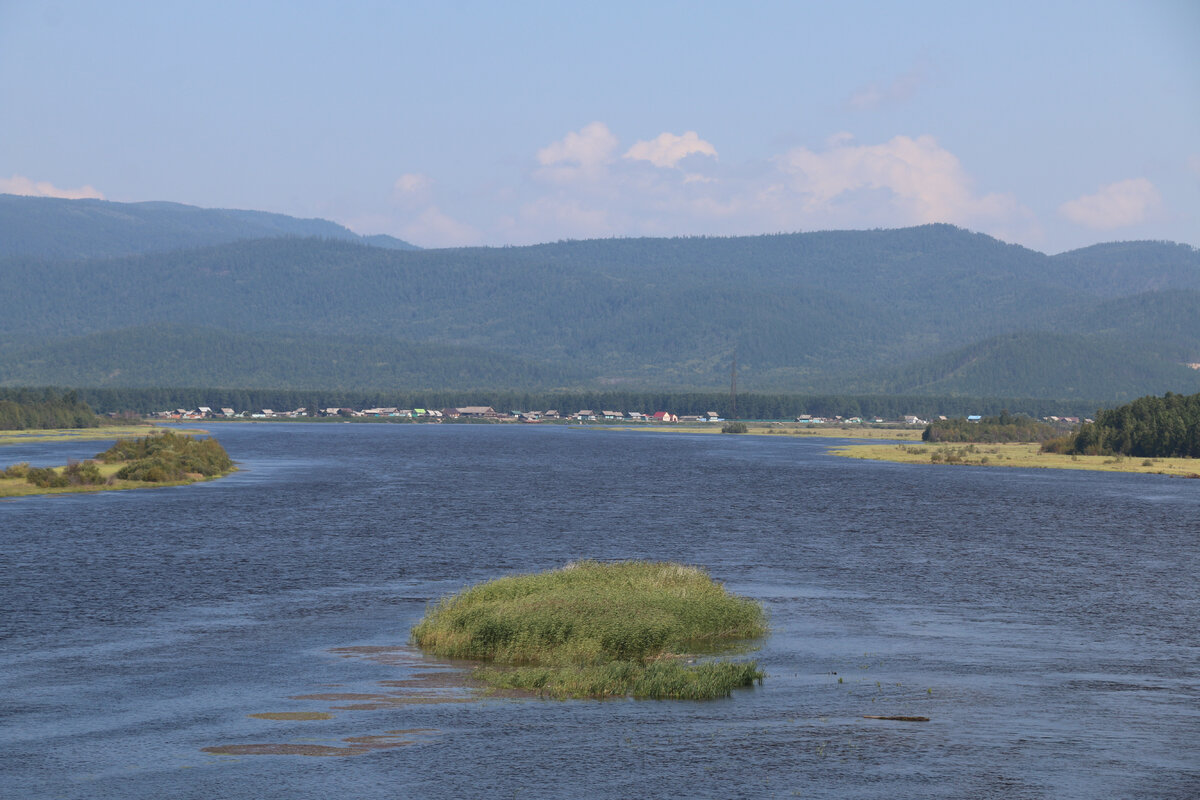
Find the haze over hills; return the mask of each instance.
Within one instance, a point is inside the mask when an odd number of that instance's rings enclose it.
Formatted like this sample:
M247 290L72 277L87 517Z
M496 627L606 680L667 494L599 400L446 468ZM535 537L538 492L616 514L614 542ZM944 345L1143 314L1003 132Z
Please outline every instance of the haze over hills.
M727 386L734 353L746 390L778 392L901 392L1120 401L1148 393L1200 391L1200 372L1184 365L1200 362L1200 252L1186 245L1148 241L1106 244L1051 256L947 225L746 237L588 240L520 247L407 250L386 248L329 222L165 204L121 204L0 196L0 254L0 385L145 386L188 378L191 385L309 388L629 388L718 390Z
M391 236L361 236L340 225L321 219L302 219L260 211L199 208L171 202L118 203L98 200L73 200L0 194L0 256L28 256L49 259L86 259L182 249L245 240L284 236L313 237L353 241L391 249L419 249Z

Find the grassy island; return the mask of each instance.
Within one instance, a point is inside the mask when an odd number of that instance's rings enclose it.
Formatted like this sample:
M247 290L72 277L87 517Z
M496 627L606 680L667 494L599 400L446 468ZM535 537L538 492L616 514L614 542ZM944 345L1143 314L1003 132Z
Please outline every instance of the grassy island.
M479 584L434 604L411 633L420 648L439 656L491 662L475 670L474 677L491 688L524 690L555 698L612 697L708 699L728 696L733 688L748 686L764 677L756 662L697 659L683 654L714 651L766 633L765 612L757 602L731 594L700 568L671 563L634 561L611 563L585 561L547 572L507 577Z
M119 439L114 445L91 460L70 463L61 467L32 467L27 463L14 464L0 471L0 498L41 494L88 492L182 485L220 477L237 469L228 455L214 438L201 439L171 431L134 439Z

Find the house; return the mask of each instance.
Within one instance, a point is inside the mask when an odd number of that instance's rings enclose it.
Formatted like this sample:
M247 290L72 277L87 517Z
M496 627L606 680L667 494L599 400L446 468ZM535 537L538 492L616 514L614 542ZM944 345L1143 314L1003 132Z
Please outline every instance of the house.
M600 413L600 418L607 420L619 420L623 418L623 414L621 412L608 410L602 410Z
M966 419L969 422L980 423L982 418L981 415L968 415Z
M651 418L656 422L669 423L673 423L678 422L678 417L675 415L669 412L660 411L653 414Z
M466 407L458 407L454 409L459 417L476 418L496 418L500 416L492 407L476 406L468 406Z

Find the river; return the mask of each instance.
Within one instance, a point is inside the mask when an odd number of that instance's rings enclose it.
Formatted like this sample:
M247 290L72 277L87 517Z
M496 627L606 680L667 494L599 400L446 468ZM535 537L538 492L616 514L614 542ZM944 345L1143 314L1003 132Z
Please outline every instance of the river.
M1195 798L1200 787L1200 482L1155 476L880 463L830 457L827 441L766 436L664 434L540 426L296 424L211 425L242 470L219 481L166 489L0 501L0 693L0 796L30 798L656 798L660 797L949 798ZM438 676L451 669L408 648L408 631L430 601L479 580L555 567L580 558L674 560L703 566L734 591L761 600L772 630L753 655L768 675L763 684L718 701L570 701L468 696ZM92 455L106 442L0 447L0 462L56 463ZM929 722L874 721L867 716L928 716Z

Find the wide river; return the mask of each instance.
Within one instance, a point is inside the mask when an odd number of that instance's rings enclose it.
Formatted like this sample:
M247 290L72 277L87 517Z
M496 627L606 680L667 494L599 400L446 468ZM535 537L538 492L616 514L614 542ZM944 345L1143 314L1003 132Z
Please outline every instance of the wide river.
M243 470L220 481L168 489L0 501L0 796L7 798L757 798L1196 798L1200 787L1200 481L1133 475L872 463L828 456L825 441L779 437L665 434L541 426L233 424L210 426ZM469 695L436 663L407 647L408 631L430 601L479 580L560 566L581 558L674 560L703 566L729 587L766 605L772 630L752 655L769 674L763 684L718 701L562 701ZM62 463L108 446L96 442L0 447L0 462ZM870 719L866 716L928 716L928 723Z

